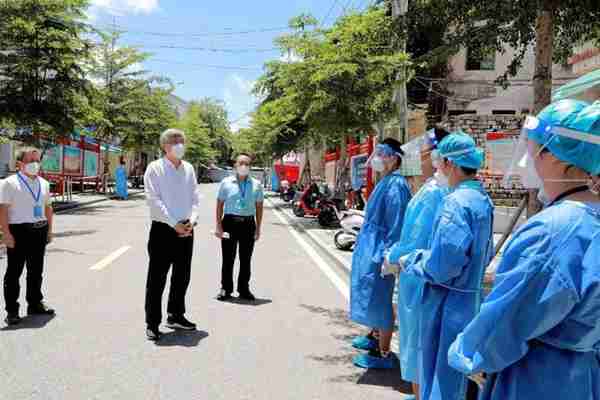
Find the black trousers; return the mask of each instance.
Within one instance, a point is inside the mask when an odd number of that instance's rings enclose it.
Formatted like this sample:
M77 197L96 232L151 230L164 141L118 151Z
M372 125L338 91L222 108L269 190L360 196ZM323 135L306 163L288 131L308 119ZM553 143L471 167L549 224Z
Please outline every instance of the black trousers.
M185 314L185 296L189 285L191 274L191 263L193 251L193 236L182 238L178 236L175 230L166 224L153 221L150 232L148 245L149 261L146 289L145 309L147 326L156 327L162 322L162 298L166 283L168 273L172 266L171 280L167 310L168 314L179 316Z
M7 249L7 269L4 278L4 295L7 313L18 313L19 309L19 305L18 301L20 293L20 286L19 281L25 267L27 267L26 284L27 282L26 295L27 302L31 307L39 304L43 299L42 289L44 262L45 252L48 240L48 226L37 228L33 228L31 224L15 224L9 226L10 231L15 240L15 247L11 249Z
M222 275L221 284L224 291L230 294L233 292L233 273L237 250L239 249L240 268L238 277L237 292L243 294L249 292L249 284L251 277L251 261L255 243L256 224L254 217L240 217L232 215L225 215L222 222L224 232L229 233L230 239L223 239L221 243L222 247Z

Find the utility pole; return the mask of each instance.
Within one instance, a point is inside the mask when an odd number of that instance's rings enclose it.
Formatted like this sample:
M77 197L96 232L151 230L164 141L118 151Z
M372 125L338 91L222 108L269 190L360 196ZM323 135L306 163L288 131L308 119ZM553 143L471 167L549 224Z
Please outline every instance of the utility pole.
M404 67L397 77L398 83L394 95L394 99L397 105L400 133L400 142L404 144L408 142L408 109L406 77L407 79L406 67ZM408 0L392 0L392 15L395 21L397 21L405 16L408 11ZM406 52L407 41L406 36L407 32L403 32L399 45L399 51Z

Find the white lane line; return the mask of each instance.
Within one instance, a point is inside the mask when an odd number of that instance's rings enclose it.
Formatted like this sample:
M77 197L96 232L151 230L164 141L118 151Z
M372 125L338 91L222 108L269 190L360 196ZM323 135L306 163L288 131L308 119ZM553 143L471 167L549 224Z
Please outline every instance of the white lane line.
M98 271L102 270L111 264L129 250L131 249L131 246L124 246L110 254L100 261L91 267L90 270Z
M313 261L341 293L348 302L349 300L349 290L348 286L331 268L327 263L316 251L298 232L281 213L279 210L277 210L272 202L268 199L274 213L283 224L286 225L292 235L298 243Z
M329 254L335 258L346 270L351 271L351 266L345 258L336 252L336 251L340 251L334 248L333 248L329 251ZM306 233L313 239L318 242L320 242L324 239L320 237L315 233L310 230L306 230ZM325 247L329 248L331 247L323 244L321 245Z

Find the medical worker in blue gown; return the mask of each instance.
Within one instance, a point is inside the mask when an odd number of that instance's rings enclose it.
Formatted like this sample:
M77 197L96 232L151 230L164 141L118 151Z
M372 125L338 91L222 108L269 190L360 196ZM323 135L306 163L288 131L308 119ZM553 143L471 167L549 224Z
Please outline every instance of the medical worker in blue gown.
M115 173L115 192L119 199L126 200L128 197L128 184L127 173L125 164L125 160L121 160L120 165L116 168Z
M370 167L384 175L367 202L365 222L358 237L352 260L350 301L350 320L373 329L369 335L356 338L353 342L354 347L370 351L356 356L353 363L361 368L388 369L394 368L394 360L390 352L390 347L394 324L393 302L392 301L395 281L394 276L382 277L380 272L384 260L384 256L393 244L399 240L406 208L411 196L408 183L398 170L401 165L403 152L398 141L388 138L376 147L375 152L369 161Z
M563 100L547 106L536 118L529 116L522 131L527 137L526 156L521 164L537 175L549 204L516 232L507 246L498 270L495 286L483 305L480 313L466 328L452 345L448 357L451 366L466 374L476 374L478 380L482 380L480 373L486 373L487 377L481 399L487 400L544 399L600 400L600 200L598 196L600 168L600 104L591 106L572 100Z
M400 258L399 264L407 275L419 277L425 281L420 308L421 323L420 336L422 347L418 380L420 400L464 400L467 392L467 380L465 375L450 367L448 363L448 349L457 336L475 316L480 307L484 272L493 255L493 204L479 181L475 178L478 169L482 167L484 156L483 151L476 147L474 140L463 132L455 132L442 140L436 152L440 160L440 170L448 179L451 192L445 197L433 227L433 233L427 250L418 250Z
M391 249L387 259L389 264L398 264L400 257L404 256L417 249L427 249L432 232L435 218L444 198L448 192L448 180L440 171L434 172L434 168L440 164L434 165L431 156L438 144L450 133L441 127L437 127L426 133L421 152L421 162L422 176L428 179L408 204L400 240ZM413 383L413 392L418 395L418 361L421 347L419 338L420 320L420 309L424 280L414 275L400 274L397 280L397 316L401 371L403 380Z

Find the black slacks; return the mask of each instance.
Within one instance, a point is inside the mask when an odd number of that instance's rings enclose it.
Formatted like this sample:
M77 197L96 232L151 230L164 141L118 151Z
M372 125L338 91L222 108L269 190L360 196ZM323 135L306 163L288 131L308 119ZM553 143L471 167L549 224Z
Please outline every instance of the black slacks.
M162 297L165 287L168 273L172 266L171 280L167 310L168 314L177 316L185 314L185 296L189 285L191 274L191 263L193 251L193 236L182 238L178 236L175 230L166 224L154 221L151 227L148 245L149 261L146 289L145 309L147 326L156 327L162 322Z
M48 226L35 228L30 224L15 224L9 226L10 231L15 240L15 247L11 249L7 249L7 269L4 278L4 295L7 313L16 313L20 310L18 301L20 293L20 286L19 281L25 267L27 267L26 287L26 297L27 303L31 306L35 306L43 300L42 287L44 263L44 259L48 238Z
M229 233L230 239L222 239L222 275L221 284L224 291L230 294L233 292L233 273L237 250L239 246L240 268L238 278L237 289L238 293L243 294L249 292L249 284L251 277L251 261L255 243L256 223L254 217L242 217L231 215L225 215L222 222L224 232Z

